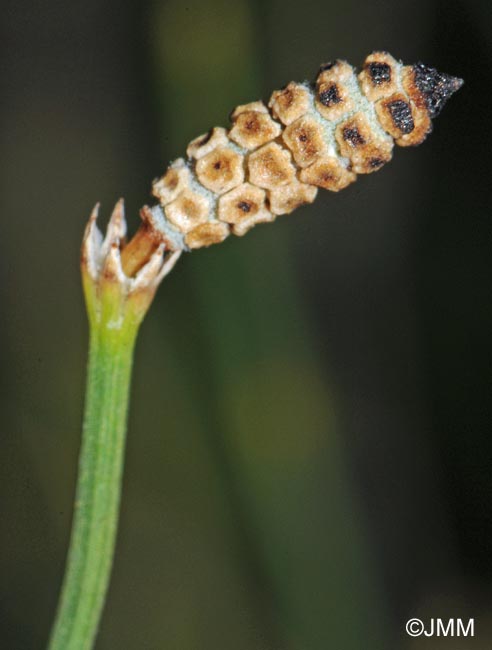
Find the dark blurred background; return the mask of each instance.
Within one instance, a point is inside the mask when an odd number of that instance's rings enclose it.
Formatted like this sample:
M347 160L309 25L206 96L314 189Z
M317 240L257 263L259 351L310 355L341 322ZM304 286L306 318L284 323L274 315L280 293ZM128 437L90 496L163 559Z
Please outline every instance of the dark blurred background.
M392 164L337 195L321 191L315 204L214 248L186 255L162 287L140 333L135 365L121 521L113 577L97 650L315 650L486 649L492 645L492 295L491 161L492 8L489 1L423 0L413 2L298 0L87 0L80 2L7 0L2 9L0 290L1 294L1 429L0 648L8 650L43 649L57 602L69 533L84 392L87 328L78 270L80 237L94 202L101 200L103 221L123 194L132 230L138 224L138 208L149 199L150 181L185 150L187 142L213 125L224 125L231 107L268 95L291 79L313 78L320 63L340 56L359 66L368 52L382 48L409 63L422 60L467 81L436 121L434 133L420 148L396 151ZM403 629L408 618L475 618L475 639L409 638Z

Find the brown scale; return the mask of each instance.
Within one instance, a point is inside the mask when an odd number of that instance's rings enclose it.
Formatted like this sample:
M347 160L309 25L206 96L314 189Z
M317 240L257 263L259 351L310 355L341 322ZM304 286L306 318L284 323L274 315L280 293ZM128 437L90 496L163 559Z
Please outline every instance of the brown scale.
M340 123L336 128L335 135L342 155L350 160L352 170L357 174L364 174L374 172L391 159L393 146L392 142L381 138L372 131L368 120L364 113L360 112Z
M322 66L316 82L316 97L315 104L318 111L324 118L330 121L336 121L345 114L353 109L353 102L347 88L347 84L354 74L353 68L346 61L336 61L335 63Z
M233 126L229 132L229 138L245 149L252 150L278 137L281 132L281 125L271 118L265 107L265 110L246 110L237 112L237 108L232 117Z
M195 164L196 175L200 183L207 189L216 194L221 194L226 192L241 183L244 179L243 158L241 154L228 147L218 147L199 159Z
M273 92L268 105L274 117L279 120L285 125L289 125L308 111L310 102L310 94L306 87L301 84L294 82L290 82L284 89Z
M209 246L213 244L221 243L229 234L229 230L226 224L218 222L209 222L198 226L186 235L185 240L186 245L191 249L194 249Z
M302 170L299 176L300 180L308 184L328 190L336 192L346 188L350 184L356 180L356 174L341 164L338 158L332 157L321 158L316 162L307 168Z
M190 172L184 160L181 158L175 161L168 169L164 176L154 181L152 190L153 194L163 206L172 201L183 191L189 187L191 180Z
M197 160L203 157L215 149L220 146L226 146L228 143L227 130L221 127L214 127L211 131L196 138L187 146L187 154L189 158L193 158Z
M282 137L285 144L290 150L297 165L302 168L307 167L313 163L319 158L327 154L327 147L319 124L312 116L302 116L285 128Z
M266 191L256 186L249 183L245 183L238 186L229 192L221 196L218 202L218 216L219 220L231 225L233 233L240 236L244 234L255 225L263 222L272 221L274 217L266 205Z
M277 188L270 191L269 196L270 208L271 212L275 215L289 214L297 208L304 204L313 202L317 193L317 188L311 184L302 183L297 180L293 180L292 182Z
M363 93L372 103L384 97L388 97L398 91L397 70L397 62L388 52L374 52L366 58L358 78Z
M378 118L384 130L394 138L397 144L402 137L411 133L415 130L415 120L418 119L415 109L413 109L407 97L401 93L396 93L386 98L382 99L376 103L375 107Z
M216 127L192 141L187 148L188 161L179 159L172 163L164 175L153 182L153 194L159 201L169 224L184 236L185 247L193 249L221 242L231 233L241 236L258 223L273 221L277 215L288 214L302 204L314 201L318 188L339 191L355 181L357 174L366 174L377 170L391 159L393 144L404 146L421 144L432 128L432 118L438 114L449 97L462 86L462 81L420 63L403 67L388 52L376 51L367 57L356 79L363 94L373 106L381 127L391 138L386 138L372 126L374 118L367 114L359 99L353 96L354 68L341 59L321 66L315 83L310 85L293 82L273 92L267 106L261 100L238 106L231 114L231 129ZM152 246L162 240L169 249L177 248L171 233L161 234L150 209L143 208L144 231L152 232ZM334 141L327 143L330 133L334 133Z
M274 142L262 147L249 155L248 160L249 181L260 187L271 190L286 184L294 180L296 171L290 152L279 144Z
M166 205L164 209L167 219L177 228L184 233L188 233L199 225L207 221L210 211L210 201L205 197L188 189L186 189L173 201Z

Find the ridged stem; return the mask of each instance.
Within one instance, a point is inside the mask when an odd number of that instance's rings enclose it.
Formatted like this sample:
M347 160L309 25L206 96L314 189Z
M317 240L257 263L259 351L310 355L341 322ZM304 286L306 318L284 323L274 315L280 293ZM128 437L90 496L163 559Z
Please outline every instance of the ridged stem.
M131 325L117 329L108 328L104 320L100 325L92 323L91 330L83 436L79 464L79 471L71 538L62 592L48 650L90 650L93 646L108 587L114 552L120 499L129 392L134 344L138 327Z

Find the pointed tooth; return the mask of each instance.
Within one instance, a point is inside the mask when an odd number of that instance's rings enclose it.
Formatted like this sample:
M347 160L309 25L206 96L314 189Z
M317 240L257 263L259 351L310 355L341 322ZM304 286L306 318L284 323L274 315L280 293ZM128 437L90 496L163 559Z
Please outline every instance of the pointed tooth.
M94 227L99 214L100 203L98 201L94 207L92 211L88 221L86 225L84 233L83 240L84 241L89 237Z
M88 222L86 226L83 238L81 253L81 260L82 264L86 264L88 270L92 278L96 280L101 264L101 247L103 238L100 230L97 225L96 221L98 216L100 204L98 202L93 209Z
M126 286L128 283L128 279L123 271L121 262L120 247L119 240L115 240L111 245L105 257L102 272L103 277L109 280L115 280L122 286Z
M126 234L126 222L124 214L124 202L121 198L116 204L114 208L107 227L106 234L103 245L104 250L108 250L109 248L116 239L121 240Z
M126 236L127 230L127 226L125 216L125 212L124 199L120 198L116 204L112 214L108 225L114 230L115 238L117 237L121 240Z
M158 285L172 270L182 254L183 250L178 250L173 252L165 258L164 262L160 271L156 278L156 285Z
M139 270L134 279L131 280L131 291L135 291L139 289L143 289L151 287L155 284L155 281L159 274L163 265L163 258L165 249L164 244L160 244L147 263Z

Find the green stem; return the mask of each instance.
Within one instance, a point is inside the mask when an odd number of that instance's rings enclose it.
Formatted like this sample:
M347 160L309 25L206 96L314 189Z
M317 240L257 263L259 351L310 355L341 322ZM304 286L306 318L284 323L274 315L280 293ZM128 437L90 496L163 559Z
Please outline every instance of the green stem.
M93 646L104 603L109 581L114 552L120 497L129 392L134 344L138 327L128 325L117 328L109 328L104 320L99 325L92 323L89 355L87 387L82 444L79 463L79 473L71 538L64 581L58 609L48 650L90 650Z

